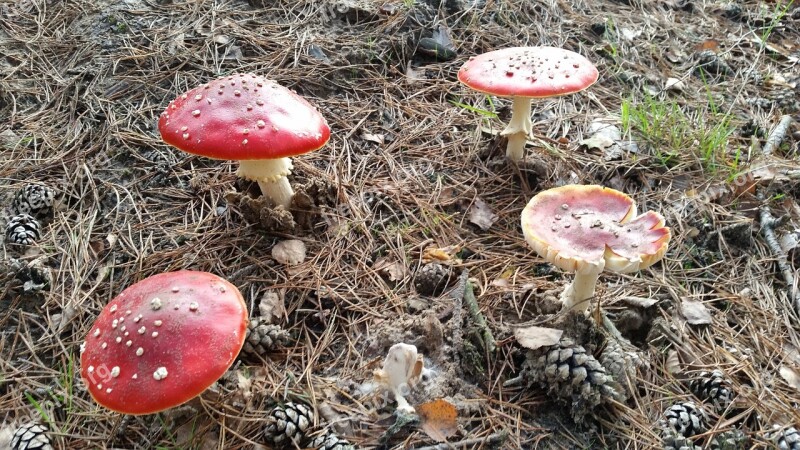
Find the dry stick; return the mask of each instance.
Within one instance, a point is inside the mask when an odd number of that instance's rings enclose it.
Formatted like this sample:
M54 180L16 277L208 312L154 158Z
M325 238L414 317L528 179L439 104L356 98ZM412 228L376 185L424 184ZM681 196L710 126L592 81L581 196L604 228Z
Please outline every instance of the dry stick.
M508 433L504 431L502 432L492 434L484 438L474 438L452 443L447 443L423 447L419 447L413 450L449 450L454 448L458 448L472 446L480 444L502 444L508 437Z
M793 120L791 115L784 115L776 127L772 131L768 137L762 150L763 156L770 156L780 145L782 143Z
M765 240L767 245L775 258L779 269L787 286L789 301L794 310L796 316L800 317L800 297L795 286L795 282L793 272L791 267L787 260L787 256L781 247L774 229L786 222L785 216L777 219L772 216L767 205L760 208L761 232Z
M777 219L772 215L767 204L760 207L761 234L763 235L768 247L776 259L776 262L786 284L789 303L796 316L800 318L800 297L795 286L795 282L793 272L791 267L787 260L787 256L781 247L775 232L775 228L785 223L786 219L782 217ZM764 156L768 156L778 148L784 139L789 127L792 122L792 117L788 115L783 115L779 123L772 131L768 137L762 151ZM763 195L759 194L758 198L763 201Z
M462 370L460 364L460 356L459 352L463 347L463 300L467 287L467 282L469 274L468 269L464 269L459 277L455 288L449 293L449 297L453 300L453 317L452 315L453 327L452 336L453 358L455 366L460 373Z
M478 327L481 339L485 350L489 353L493 353L496 349L496 344L493 336L486 322L485 317L481 312L478 306L474 292L472 283L468 282L467 281L463 299L466 303L473 323Z

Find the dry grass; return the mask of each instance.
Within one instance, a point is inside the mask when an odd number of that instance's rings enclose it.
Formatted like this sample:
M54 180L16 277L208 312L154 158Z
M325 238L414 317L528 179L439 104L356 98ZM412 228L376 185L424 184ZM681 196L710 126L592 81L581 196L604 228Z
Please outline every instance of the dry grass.
M454 369L465 381L453 382L447 395L458 396L463 437L480 437L506 429L506 448L652 448L660 444L652 426L670 403L689 396L681 377L706 368L721 368L731 376L745 406L762 426L800 424L796 392L777 375L781 365L800 370L798 320L787 308L786 290L760 237L743 249L722 241L717 251L700 244L710 230L758 215L753 193L739 189L722 197L697 196L691 214L671 207L726 180L709 175L689 148L676 166L664 167L649 149L612 161L579 147L588 124L597 117L618 117L624 98L643 99L647 87L659 90L667 76L683 79L687 89L667 95L689 111L707 111L709 94L738 127L750 118L768 128L791 106L747 101L767 97L780 86L762 80L798 72L796 63L752 42L770 30L769 42L798 58L798 10L770 28L777 7L761 11L755 1L744 5L752 21L727 20L709 2L696 2L692 14L658 2L638 7L612 1L535 1L489 0L485 7L456 11L422 2L385 2L395 9L366 6L352 25L325 2L282 0L255 9L242 2L38 1L0 2L0 130L8 138L0 143L0 199L7 205L16 189L33 180L60 187L64 199L39 243L25 254L4 245L0 291L0 410L8 424L46 415L56 448L249 448L259 440L267 411L276 400L301 399L351 418L349 440L363 447L373 446L391 423L391 408L377 409L371 399L354 397L352 386L368 379L393 338L418 328L419 315L408 308L408 299L416 297L412 280L425 248L455 246L475 254L454 264L475 279L479 304L501 345L497 354L484 356L484 371L477 375ZM517 375L522 355L508 334L509 325L534 319L542 292L562 285L527 248L518 229L519 212L536 191L568 182L599 183L627 191L644 208L663 212L675 235L665 260L640 276L605 276L598 296L609 311L623 310L625 296L661 299L647 314L665 317L673 326L667 347L677 349L686 373L674 376L664 369L667 348L638 343L650 360L633 399L601 414L601 427L593 432L573 426L539 390L503 387L504 381ZM242 290L253 311L266 290L284 290L293 345L262 364L242 361L235 370L251 379L245 387L231 378L202 398L193 417L165 414L124 420L92 403L77 374L78 347L99 310L125 287L152 274L183 268L208 271L227 277ZM334 134L325 150L296 159L295 182L318 178L338 187L340 208L323 210L318 227L294 233L308 245L308 261L290 270L275 264L270 255L271 245L289 235L265 232L226 202L226 193L238 187L232 163L187 156L162 143L155 128L159 112L179 93L219 75L243 71L265 75L311 99L328 119ZM477 126L502 126L450 102L456 101L508 117L509 102L469 93L455 81L458 68L469 55L510 45L559 45L580 52L598 63L602 80L586 94L535 104L536 144L527 150L535 162L517 171L501 161L502 146ZM720 81L694 75L692 49L704 39L719 39L720 54L736 72ZM415 42L441 24L449 27L460 57L447 63L415 58ZM796 185L786 180L757 188L768 198L782 192L782 200L769 203L776 215L787 214L797 223ZM684 296L705 302L715 321L708 327L688 326L676 311ZM24 292L18 268L36 262L48 270L53 280L43 292ZM470 224L466 211L480 197L499 218L487 232ZM736 148L744 150L737 171L755 159L751 140L734 136L722 160L733 161ZM374 267L380 258L403 266L408 275L394 283ZM446 297L426 300L452 333ZM426 436L417 431L392 443L397 448L426 445ZM607 23L603 37L591 32L591 23ZM313 57L312 45L324 51L327 61ZM447 353L432 363L445 368ZM381 145L364 137L382 134ZM720 418L715 431L731 426Z

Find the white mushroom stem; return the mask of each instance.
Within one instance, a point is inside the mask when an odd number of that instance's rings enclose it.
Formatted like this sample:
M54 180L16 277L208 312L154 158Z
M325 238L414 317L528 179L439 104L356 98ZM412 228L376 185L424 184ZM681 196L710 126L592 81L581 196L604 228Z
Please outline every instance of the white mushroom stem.
M589 300L594 294L598 278L604 267L604 264L586 264L577 270L574 279L561 295L561 300L563 304L563 309L585 312L588 308Z
M512 161L517 162L523 159L524 155L524 147L529 136L532 131L531 110L531 98L527 97L514 97L512 104L512 116L510 121L506 128L500 134L506 136L508 140L506 156Z
M237 173L240 177L257 182L263 195L270 199L275 206L281 206L288 208L294 195L294 192L287 178L290 173L293 166L289 157L267 160L241 160Z

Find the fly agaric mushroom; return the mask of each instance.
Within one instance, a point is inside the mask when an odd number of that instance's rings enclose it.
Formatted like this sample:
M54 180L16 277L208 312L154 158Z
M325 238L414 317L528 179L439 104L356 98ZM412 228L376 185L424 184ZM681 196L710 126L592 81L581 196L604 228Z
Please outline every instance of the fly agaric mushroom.
M561 296L564 308L570 309L578 305L577 309L585 311L588 305L588 299L593 296L599 274L605 269L621 273L629 273L648 267L661 259L666 252L670 238L670 229L664 226L664 218L653 210L637 216L635 202L627 195L616 190L594 185L568 185L543 191L534 196L523 210L521 217L522 230L526 240L535 251L547 261L566 271L576 272L575 278Z
M485 53L469 59L458 72L459 81L474 90L493 95L512 98L512 116L510 122L500 135L508 136L507 157L515 162L522 160L525 143L532 130L531 113L531 99L552 97L576 93L594 84L598 78L598 70L590 61L581 55L571 51L554 47L513 47Z
M257 181L263 194L276 205L288 207L294 194L287 178L292 168L290 157L313 151L323 147L330 137L330 130L324 118L310 103L292 91L272 81L253 74L236 74L215 80L187 92L171 102L160 117L158 127L164 141L183 151L216 159L238 160L240 164L237 174L245 179Z
M129 287L107 304L94 323L82 347L81 360L81 375L91 395L97 403L113 411L133 415L150 414L177 406L197 396L221 377L233 362L244 344L247 316L246 306L239 290L227 281L211 273L192 271L178 271L149 277Z

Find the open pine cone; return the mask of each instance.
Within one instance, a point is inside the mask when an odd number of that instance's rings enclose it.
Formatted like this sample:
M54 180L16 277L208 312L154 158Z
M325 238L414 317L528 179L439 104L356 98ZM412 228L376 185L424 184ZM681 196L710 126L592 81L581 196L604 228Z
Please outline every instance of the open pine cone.
M314 412L308 406L298 403L288 402L283 405L276 406L270 413L268 419L268 424L265 429L264 433L266 441L277 446L291 446L293 442L298 445L303 445L308 439L307 433L314 423Z
M43 426L37 423L30 423L20 426L13 434L10 450L53 450L50 440L47 434L47 429Z

